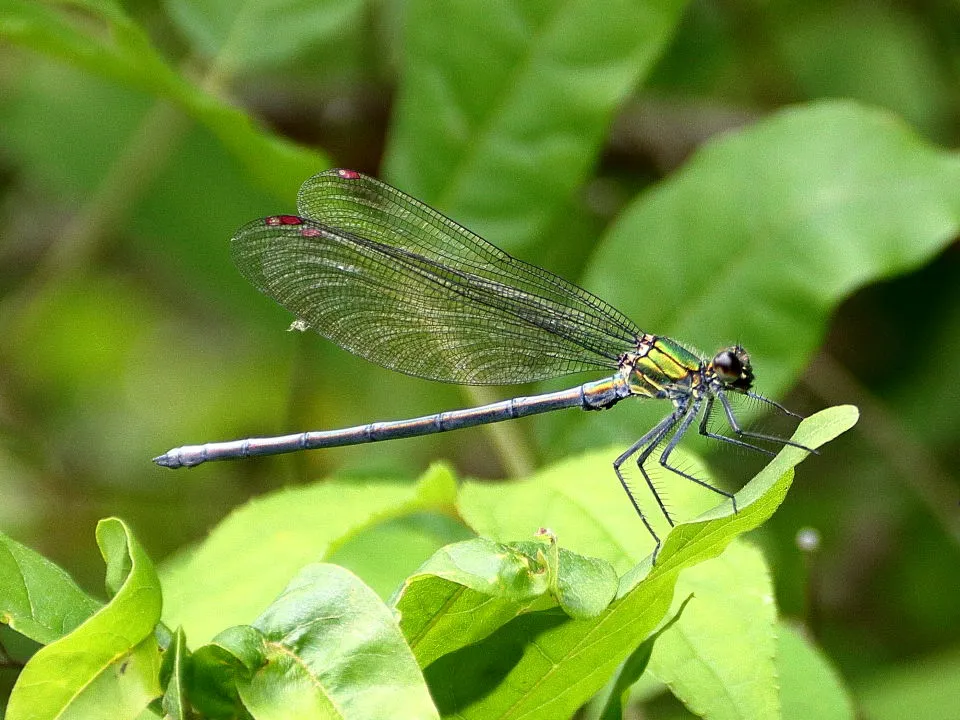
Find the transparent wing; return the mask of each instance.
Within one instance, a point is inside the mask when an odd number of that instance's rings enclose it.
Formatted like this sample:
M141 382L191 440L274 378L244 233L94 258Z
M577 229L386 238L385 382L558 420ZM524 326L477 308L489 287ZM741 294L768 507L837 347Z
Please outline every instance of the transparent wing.
M376 363L398 371L435 380L468 384L505 384L531 381L579 371L616 368L621 354L633 348L641 331L616 310L586 291L542 269L517 260L423 204L374 179L348 171L332 171L310 178L300 191L300 213L310 217L280 216L257 221L243 227L232 240L233 257L245 277L310 327L346 349Z

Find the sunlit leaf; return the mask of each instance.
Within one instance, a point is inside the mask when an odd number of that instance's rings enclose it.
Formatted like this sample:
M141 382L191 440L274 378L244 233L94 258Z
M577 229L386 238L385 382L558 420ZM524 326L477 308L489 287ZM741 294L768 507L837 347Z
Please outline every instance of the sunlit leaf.
M792 468L806 456L805 451L787 447L738 494L739 513L723 505L702 515L698 520L678 525L664 540L656 566L651 567L649 557L621 578L619 598L596 619L574 621L555 609L523 614L480 642L441 657L425 669L425 675L441 714L467 718L504 717L545 718L567 717L607 682L619 664L650 634L668 611L679 571L720 554L735 537L765 522L782 501L793 478ZM505 539L522 530L525 508L531 487L537 489L535 480L491 489L470 485L464 489L459 507L470 523L490 524L495 528L494 537ZM856 408L836 407L822 412L803 422L793 439L815 449L850 428L857 420ZM591 520L583 508L578 508L585 519L558 517L575 536L577 527ZM554 527L553 515L560 516L564 509L543 505L539 512ZM556 531L558 537L563 538L563 530ZM584 478L568 478L581 483ZM491 680L497 687L490 691Z
M656 642L665 632L670 630L681 616L693 596L689 594L679 606L673 617L662 626L631 653L618 670L606 701L598 716L602 720L620 720L624 715L630 688L644 673L647 667Z
M524 612L559 605L569 616L580 618L595 617L608 606L617 591L617 578L611 566L603 561L578 555L552 543L524 542L505 545L481 538L444 547L407 580L394 602L401 618L401 628L420 665L425 667L442 656L461 649L488 636Z
M100 608L101 604L79 588L66 572L39 554L0 533L0 622L8 625L18 632L40 643L48 644L68 634Z
M186 693L185 685L187 672L186 667L189 660L189 652L186 645L186 639L183 631L180 627L174 634L170 646L164 651L160 673L160 683L164 690L162 698L162 707L165 717L171 720L188 720L192 717L191 708Z
M720 556L685 570L678 582L674 605L692 592L694 598L681 617L658 641L648 667L696 716L712 720L775 717L781 707L777 691L776 640L776 609L769 569L761 553L746 543L734 542Z
M251 622L307 563L324 559L340 545L375 523L422 510L449 507L453 501L454 486L449 471L439 467L427 473L418 485L395 482L323 482L311 486L293 487L256 499L233 512L195 549L166 567L162 573L165 592L164 618L169 626L182 625L193 642L203 643L227 627Z
M238 693L248 711L259 720L296 717L379 718L405 718L416 719L437 717L423 678L389 608L355 576L336 565L316 564L305 567L244 635L237 652L251 672L236 675ZM233 651L232 641L220 639L220 646Z
M777 624L777 652L776 659L782 717L786 720L803 720L814 716L826 720L853 720L857 715L852 699L840 676L819 648L795 628L784 622ZM870 713L869 717L880 719L880 715Z
M8 720L58 718L110 717L118 720L137 717L149 702L161 694L158 679L161 657L153 633L160 616L160 585L151 562L128 528L119 519L102 520L97 529L97 541L107 566L106 585L113 597L107 604L69 634L38 651L26 665L11 694L6 716Z

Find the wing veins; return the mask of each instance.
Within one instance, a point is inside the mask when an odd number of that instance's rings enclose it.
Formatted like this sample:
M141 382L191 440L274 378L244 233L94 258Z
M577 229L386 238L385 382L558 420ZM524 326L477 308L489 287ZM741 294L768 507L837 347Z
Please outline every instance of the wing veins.
M260 220L243 227L233 239L234 257L241 270L253 284L328 338L369 360L402 372L444 381L483 384L521 382L602 367L616 367L617 349L629 350L629 343L610 332L607 326L587 323L593 318L576 308L391 245L387 245L307 219L300 225L269 227ZM428 345L421 359L409 349L418 342ZM333 300L342 300L343 307L339 314L328 307ZM381 353L389 348L398 354L394 359ZM402 310L390 305L384 298L393 298ZM350 322L361 325L362 329L350 329ZM480 305L490 312L474 312Z

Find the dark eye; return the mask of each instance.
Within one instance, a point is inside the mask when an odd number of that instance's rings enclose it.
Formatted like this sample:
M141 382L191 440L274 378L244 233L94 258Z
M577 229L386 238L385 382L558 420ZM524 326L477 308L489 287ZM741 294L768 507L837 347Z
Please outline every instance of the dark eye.
M743 366L736 354L729 350L724 350L716 355L713 361L714 370L725 379L732 380L739 378L743 370Z

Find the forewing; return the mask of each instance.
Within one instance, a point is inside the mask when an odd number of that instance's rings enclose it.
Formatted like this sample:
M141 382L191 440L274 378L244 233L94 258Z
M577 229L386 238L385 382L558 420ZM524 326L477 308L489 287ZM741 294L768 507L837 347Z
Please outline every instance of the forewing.
M511 287L539 298L542 312L564 318L564 322L577 324L579 338L587 349L601 353L612 347L630 349L642 331L619 311L589 292L537 266L518 260L420 201L376 179L354 171L337 169L324 172L310 178L302 186L298 196L298 206L300 215L381 244L398 248L490 281Z

